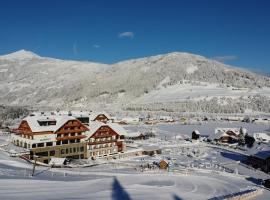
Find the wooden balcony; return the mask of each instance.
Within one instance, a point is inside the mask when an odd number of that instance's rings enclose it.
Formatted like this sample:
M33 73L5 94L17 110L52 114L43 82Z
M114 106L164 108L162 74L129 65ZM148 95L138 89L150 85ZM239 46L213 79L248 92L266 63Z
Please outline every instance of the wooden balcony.
M87 136L83 135L78 135L80 136L72 136L58 137L56 139L57 141L66 140L81 139L85 138Z
M115 140L109 140L101 141L87 142L88 145L95 145L99 144L110 143L117 142L117 139L113 139Z
M72 133L79 133L86 132L84 130L80 129L75 129L77 130L73 129L75 130L62 130L55 133L55 134L59 134Z

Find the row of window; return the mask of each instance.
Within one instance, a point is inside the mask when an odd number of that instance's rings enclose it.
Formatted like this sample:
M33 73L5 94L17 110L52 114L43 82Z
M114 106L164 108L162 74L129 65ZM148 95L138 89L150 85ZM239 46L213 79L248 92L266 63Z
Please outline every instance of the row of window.
M76 143L80 143L80 139L74 139L72 140L67 140L57 141L56 144L57 145L71 144ZM48 142L44 143L38 143L32 144L32 148L38 148L43 147L54 146L53 142Z
M33 136L22 134L22 137L28 139L33 139Z
M83 134L81 133L65 133L63 134L57 134L57 137L70 137L79 136Z
M108 149L110 150L104 150L92 152L90 152L90 157L100 156L107 155L115 153L117 153L117 149L112 149L114 150Z
M89 150L91 150L101 148L113 147L117 144L115 143L109 143L105 144L91 145L89 146Z
M64 127L64 130L80 130L81 128L81 126L74 126L70 127Z
M116 138L116 136L111 136L113 137L108 137L98 138L94 139L96 138L90 138L90 142L96 142L109 141L117 139Z
M53 156L55 156L55 150L50 151L38 152L35 153L36 156L44 157L48 157L48 155Z
M75 147L71 148L61 149L61 154L69 154L73 153L84 152L84 147Z

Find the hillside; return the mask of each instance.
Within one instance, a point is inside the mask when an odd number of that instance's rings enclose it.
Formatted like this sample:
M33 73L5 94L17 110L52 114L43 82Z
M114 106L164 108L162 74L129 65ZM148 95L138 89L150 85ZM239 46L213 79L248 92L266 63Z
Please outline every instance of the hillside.
M114 103L124 105L138 105L158 103L165 105L174 102L182 102L209 101L213 98L224 99L221 103L226 104L227 99L234 98L238 100L251 98L260 96L258 104L260 104L261 98L269 102L270 94L270 78L247 71L229 66L201 56L185 53L180 53L176 52L167 54L125 61L110 65L90 62L69 61L50 58L41 57L29 51L22 50L11 54L0 56L0 103L6 105L21 105L41 107L47 106L55 108L76 107L84 107L88 108L97 103L108 104ZM263 111L268 112L267 107L266 111L263 107ZM256 107L251 109L259 110Z

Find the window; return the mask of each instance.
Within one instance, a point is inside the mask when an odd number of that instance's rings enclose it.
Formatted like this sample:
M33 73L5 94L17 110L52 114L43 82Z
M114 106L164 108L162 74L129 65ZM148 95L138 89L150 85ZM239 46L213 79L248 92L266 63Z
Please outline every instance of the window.
M80 151L83 152L84 151L84 147L80 147Z
M55 151L53 150L54 151L50 151L50 156L54 156L55 155Z
M70 153L69 152L68 148L67 150L66 148L66 154Z
M73 150L74 154L76 152L76 148L74 146Z
M65 149L61 149L61 154L65 154Z
M61 134L57 134L57 137L61 137Z
M70 153L72 153L72 148L70 148Z
M32 148L36 148L36 144L32 144Z
M64 140L63 139L62 144L68 144L68 140Z
M69 135L70 134L66 133L65 132L64 137L68 137Z
M47 141L46 146L53 146L53 142L48 142Z
M74 138L73 140L70 140L70 143L75 143L75 142Z
M37 147L44 147L44 143L39 143L38 142Z
M71 136L75 136L75 133L71 133Z
M46 152L36 152L37 157L38 156L42 156L40 157L44 156L48 156L48 151L44 151Z
M57 145L61 145L61 141L57 141L56 144Z

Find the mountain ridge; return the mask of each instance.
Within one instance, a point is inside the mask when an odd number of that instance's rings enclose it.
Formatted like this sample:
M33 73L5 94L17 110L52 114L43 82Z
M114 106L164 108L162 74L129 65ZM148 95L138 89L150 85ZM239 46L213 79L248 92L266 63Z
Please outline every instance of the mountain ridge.
M270 78L265 76L259 75L246 70L233 67L202 56L188 53L174 52L166 54L122 61L111 65L84 61L63 60L43 57L24 51L19 51L18 59L14 59L14 52L11 61L0 57L0 91L2 95L0 98L0 103L10 105L30 105L41 106L64 107L89 107L94 104L118 104L122 105L136 103L152 103L151 99L157 103L167 103L163 101L170 98L174 101L192 101L191 97L203 99L208 96L221 98L230 94L239 98L243 96L256 95L263 95L268 92L267 88L270 88ZM201 96L194 96L194 92L199 88L206 93L200 92ZM241 88L246 88L245 93L240 92ZM185 94L183 99L181 96L181 91ZM199 85L206 85L205 88Z

